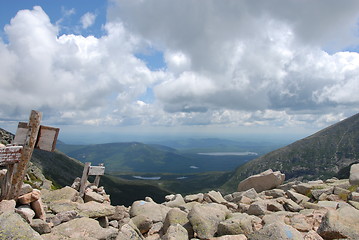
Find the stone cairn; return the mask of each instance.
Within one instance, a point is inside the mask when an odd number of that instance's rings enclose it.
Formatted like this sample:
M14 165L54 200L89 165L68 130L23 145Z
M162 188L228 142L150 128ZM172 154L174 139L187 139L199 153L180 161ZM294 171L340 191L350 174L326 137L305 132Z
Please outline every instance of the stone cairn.
M168 195L163 203L156 203L149 197L143 200L135 201L130 207L120 206L111 206L110 200L103 187L98 187L88 183L82 199L78 191L78 178L72 186L52 191L41 189L41 197L44 207L46 217L21 213L29 210L25 205L15 205L15 200L5 200L0 203L0 239L105 239L128 240L172 240L203 239L218 240L301 239L310 240L333 239L359 239L359 194L358 190L359 178L359 165L352 165L350 179L332 179L303 182L296 181L283 183L285 175L268 170L260 174L252 176L242 181L238 186L238 191L224 196L219 191L212 191L184 196L178 194ZM28 193L29 199L36 199L39 193L36 189Z

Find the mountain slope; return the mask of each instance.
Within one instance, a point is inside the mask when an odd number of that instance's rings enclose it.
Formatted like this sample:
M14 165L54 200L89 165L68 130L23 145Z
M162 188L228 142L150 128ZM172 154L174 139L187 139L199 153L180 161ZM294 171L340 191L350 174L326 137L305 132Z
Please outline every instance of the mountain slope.
M337 176L338 172L346 168L351 164L359 160L359 113L353 116L324 129L312 135L277 150L273 151L258 158L250 161L236 169L229 181L223 187L227 190L234 190L239 182L249 176L264 171L269 168L280 171L286 174L286 179L297 178L311 179L318 178L323 179L334 176Z

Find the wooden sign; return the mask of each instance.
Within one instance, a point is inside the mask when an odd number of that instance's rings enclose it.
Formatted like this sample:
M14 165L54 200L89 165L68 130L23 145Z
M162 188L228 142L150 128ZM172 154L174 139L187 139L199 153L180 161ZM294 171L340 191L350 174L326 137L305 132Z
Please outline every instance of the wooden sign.
M35 148L43 150L52 152L55 150L57 139L59 132L59 128L55 128L41 125L38 133L37 140L36 145L35 143ZM21 145L25 145L29 128L27 123L25 122L19 122L15 137L13 143L16 144Z
M103 166L90 166L88 174L89 176L93 175L97 176L102 175L104 175L105 169L105 167Z
M0 165L7 165L16 163L20 161L23 147L21 146L9 146L11 147L1 148L0 149Z
M59 132L59 128L55 128L46 126L40 126L40 128L35 148L43 150L52 152L55 150L57 139Z

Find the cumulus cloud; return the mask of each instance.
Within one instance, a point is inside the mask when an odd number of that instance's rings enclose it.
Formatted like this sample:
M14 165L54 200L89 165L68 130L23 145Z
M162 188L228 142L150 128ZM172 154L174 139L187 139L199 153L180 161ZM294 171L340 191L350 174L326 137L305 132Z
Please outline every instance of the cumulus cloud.
M146 87L153 84L161 78L161 73L151 72L144 63L133 55L134 49L138 43L137 39L127 32L121 23L109 23L105 26L107 34L99 39L92 36L84 37L80 35L66 35L58 36L58 29L50 21L48 17L41 7L34 7L34 9L20 11L5 28L9 43L0 42L0 65L1 85L0 94L4 100L0 102L0 116L4 118L21 114L28 114L30 109L44 110L56 120L69 123L73 122L80 123L85 119L105 118L115 108L136 102L138 96L146 92Z
M155 94L169 112L181 112L225 109L237 111L264 111L268 109L277 112L285 111L291 114L316 113L321 108L323 112L336 111L342 106L342 111L358 111L353 109L353 103L359 103L354 93L359 90L356 77L359 69L359 54L355 52L339 52L353 46L358 45L357 28L359 2L350 0L346 6L335 1L267 1L226 1L225 3L216 1L181 1L169 2L164 0L156 1L138 1L116 0L117 7L110 10L110 19L123 21L131 31L148 40L155 46L165 51L165 60L173 77L155 87Z
M92 13L89 12L85 13L81 18L81 22L83 30L84 29L86 29L94 24L96 19L96 15Z
M170 126L186 125L193 126L205 125L218 126L273 126L282 127L308 124L322 126L339 120L359 110L358 84L359 56L357 52L345 51L358 45L357 28L359 1L349 0L344 5L335 0L321 1L272 0L260 1L229 1L201 0L196 1L182 0L175 1L159 0L135 1L125 0L112 0L105 27L105 34L101 37L66 34L59 36L59 24L52 24L46 13L39 7L29 10L20 11L4 29L9 43L0 42L0 94L6 101L0 101L0 119L28 113L30 109L39 109L47 112L53 122L98 125L135 125ZM152 47L163 54L166 67L158 71L151 71L142 60L136 56ZM84 29L90 27L97 18L93 13L86 13L80 20ZM154 91L153 99L148 102L140 99L150 89Z

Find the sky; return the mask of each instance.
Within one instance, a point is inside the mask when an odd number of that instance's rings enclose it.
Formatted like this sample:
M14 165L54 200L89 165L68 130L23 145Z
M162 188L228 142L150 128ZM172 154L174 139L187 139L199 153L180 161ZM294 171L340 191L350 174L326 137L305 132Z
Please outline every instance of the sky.
M75 0L12 0L0 0L0 127L15 132L18 121L27 121L30 111L34 109L43 112L42 124L60 128L60 139L70 142L82 141L87 142L102 136L107 141L156 136L169 137L182 136L273 136L277 135L303 137L357 113L359 109L359 1L349 0L343 2L335 0L228 0L224 1L206 0Z

